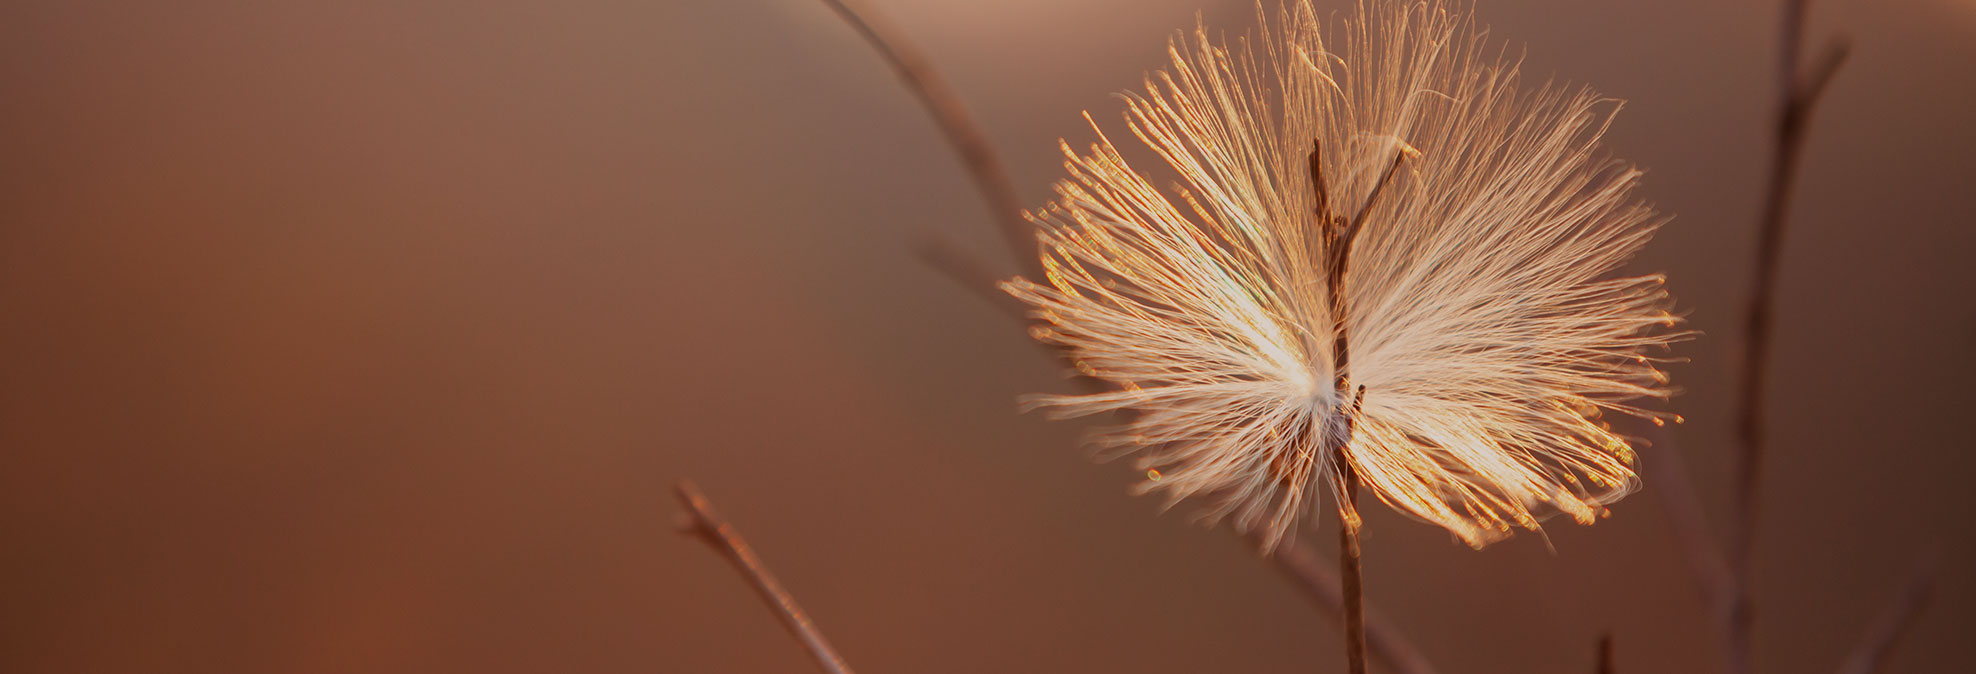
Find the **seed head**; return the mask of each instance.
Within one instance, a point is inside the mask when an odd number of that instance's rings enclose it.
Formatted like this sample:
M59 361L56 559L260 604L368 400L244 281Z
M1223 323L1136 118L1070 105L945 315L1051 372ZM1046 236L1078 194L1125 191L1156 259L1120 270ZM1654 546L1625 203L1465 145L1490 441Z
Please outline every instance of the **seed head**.
M1347 467L1383 502L1480 546L1559 511L1587 524L1637 485L1631 448L1600 418L1604 410L1659 419L1631 401L1668 395L1657 354L1679 337L1660 275L1604 279L1642 248L1662 218L1632 194L1641 172L1602 153L1597 142L1619 105L1582 87L1528 84L1469 18L1437 1L1362 4L1354 18L1321 27L1307 1L1263 18L1261 37L1217 45L1203 27L1170 41L1171 68L1149 75L1143 91L1124 94L1126 128L1156 155L1159 174L1134 168L1105 134L1083 155L1064 145L1069 173L1052 205L1035 214L1045 278L1002 283L1042 321L1031 334L1066 350L1080 373L1109 384L1105 393L1033 396L1027 403L1063 418L1121 411L1127 420L1097 438L1109 452L1136 457L1146 491L1200 503L1202 518L1261 533L1266 548L1276 546Z

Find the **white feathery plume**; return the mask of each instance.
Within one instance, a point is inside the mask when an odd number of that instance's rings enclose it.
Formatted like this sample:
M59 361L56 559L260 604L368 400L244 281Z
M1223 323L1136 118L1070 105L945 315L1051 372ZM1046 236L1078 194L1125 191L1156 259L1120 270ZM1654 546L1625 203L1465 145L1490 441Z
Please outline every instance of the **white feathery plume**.
M1211 42L1204 27L1170 41L1171 68L1148 76L1144 92L1124 94L1127 125L1180 179L1163 193L1104 136L1083 156L1064 146L1070 178L1057 186L1058 200L1030 218L1038 224L1047 285L1017 277L1001 287L1033 308L1035 338L1066 348L1081 373L1113 385L1103 394L1033 396L1028 403L1062 418L1125 411L1128 421L1099 435L1100 444L1134 456L1149 477L1142 489L1204 504L1202 518L1254 532L1272 549L1316 504L1320 485L1337 488L1345 467L1391 507L1443 527L1477 548L1558 511L1587 524L1637 485L1631 449L1599 417L1603 409L1662 420L1628 401L1669 394L1652 352L1679 337L1660 275L1603 279L1641 249L1662 219L1632 193L1641 172L1601 154L1597 142L1619 105L1584 88L1522 82L1516 63L1485 49L1486 33L1460 12L1431 1L1365 5L1337 31L1324 34L1307 0L1281 12L1280 25L1224 47Z

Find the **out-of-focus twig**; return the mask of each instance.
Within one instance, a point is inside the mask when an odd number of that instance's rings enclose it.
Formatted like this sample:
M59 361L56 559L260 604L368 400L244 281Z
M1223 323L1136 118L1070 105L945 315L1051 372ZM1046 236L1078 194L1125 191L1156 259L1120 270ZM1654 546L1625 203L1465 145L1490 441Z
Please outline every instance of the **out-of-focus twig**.
M1731 674L1747 674L1752 668L1751 638L1754 619L1752 582L1754 538L1759 514L1759 490L1765 450L1764 405L1777 269L1789 206L1808 123L1818 101L1847 56L1850 46L1843 40L1834 41L1825 50L1809 75L1802 74L1800 65L1807 0L1783 0L1779 37L1778 86L1774 143L1760 220L1752 291L1746 318L1737 428L1741 446L1734 477L1735 505L1727 557L1735 584L1724 620L1726 650Z
M856 0L822 0L861 35L892 67L908 89L918 98L960 157L1004 237L1010 251L1026 271L1037 264L1029 253L1035 247L1032 231L1023 215L1022 200L997 153L960 99L920 50L895 29L880 15L865 8ZM933 244L952 249L948 244Z
M1027 308L1021 301L1008 294L997 290L996 284L999 279L976 257L946 237L927 239L916 246L915 251L927 265L990 304L1003 313L1017 319L1025 319Z
M853 0L822 0L866 40L894 70L905 86L918 98L961 159L1019 267L1032 275L1041 269L1039 259L1034 253L1033 231L1023 214L1020 197L1001 159L959 97L918 49L879 14ZM914 248L922 261L1006 314L1021 320L1028 308L994 287L998 277L987 263L943 233L928 228ZM1078 376L1079 386L1096 391L1097 381Z
M1907 583L1895 597L1886 610L1869 628L1858 646L1837 670L1838 674L1874 674L1878 672L1930 601L1936 576L1936 565L1931 557L1922 561Z
M1615 674L1616 670L1613 636L1609 631L1601 634L1597 644L1596 663L1596 674Z
M814 623L769 570L735 528L719 515L705 496L692 481L683 479L675 485L676 494L688 511L686 531L701 538L727 557L776 613L786 627L804 646L823 670L830 674L851 674L852 670L831 646Z
M1698 494L1689 480L1689 471L1681 452L1671 439L1671 433L1664 426L1653 426L1646 431L1645 457L1640 461L1643 478L1654 487L1654 499L1661 508L1669 526L1689 563L1700 599L1712 615L1726 615L1735 585L1735 581L1708 527Z
M1341 579L1316 550L1300 540L1279 545L1272 555L1272 560L1281 572L1301 588L1326 612L1336 618L1342 618L1344 598ZM1385 663L1387 669L1396 674L1435 674L1436 670L1403 633L1375 608L1367 606L1364 610L1366 642L1371 655Z

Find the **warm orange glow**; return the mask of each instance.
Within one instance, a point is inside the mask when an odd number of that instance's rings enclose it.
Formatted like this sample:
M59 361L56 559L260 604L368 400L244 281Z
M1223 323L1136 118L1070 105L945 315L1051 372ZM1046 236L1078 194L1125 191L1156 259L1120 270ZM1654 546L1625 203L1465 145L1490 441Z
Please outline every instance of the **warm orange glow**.
M1031 334L1071 351L1078 371L1120 387L1104 394L1035 397L1030 403L1066 418L1129 409L1132 421L1100 438L1147 470L1146 491L1204 503L1202 518L1262 532L1271 546L1311 511L1336 468L1324 451L1346 432L1334 379L1326 254L1309 167L1313 138L1331 200L1356 210L1397 155L1407 157L1374 206L1351 254L1346 286L1350 384L1366 389L1345 456L1372 493L1402 511L1442 526L1477 547L1555 512L1587 524L1635 486L1634 452L1600 417L1607 410L1661 419L1628 401L1666 395L1657 349L1678 336L1661 275L1600 280L1639 250L1661 218L1631 193L1641 172L1606 158L1597 143L1616 106L1585 89L1526 85L1468 18L1431 3L1380 3L1325 34L1307 2L1276 18L1262 39L1217 46L1205 28L1171 45L1172 66L1126 97L1127 128L1180 178L1177 190L1160 190L1170 179L1134 169L1104 133L1086 155L1065 149L1070 173L1053 204L1037 214L1045 283L1016 279L1003 286L1048 323Z

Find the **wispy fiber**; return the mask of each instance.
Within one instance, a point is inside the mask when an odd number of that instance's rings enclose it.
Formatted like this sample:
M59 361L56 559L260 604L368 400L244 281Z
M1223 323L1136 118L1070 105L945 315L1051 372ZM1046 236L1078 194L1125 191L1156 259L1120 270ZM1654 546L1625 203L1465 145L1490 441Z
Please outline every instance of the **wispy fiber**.
M1057 185L1058 200L1037 214L1045 278L1004 283L1042 322L1031 333L1070 352L1079 371L1113 386L1100 394L1036 396L1030 404L1064 417L1127 411L1125 424L1104 432L1099 441L1148 470L1147 491L1200 503L1201 517L1258 533L1271 548L1316 508L1318 488L1339 485L1340 458L1379 499L1479 546L1558 511L1586 524L1637 484L1628 444L1599 419L1604 410L1660 418L1632 401L1667 395L1660 347L1678 337L1660 276L1606 278L1645 244L1661 217L1632 194L1641 172L1600 152L1598 141L1618 106L1585 88L1528 83L1467 17L1437 2L1367 4L1352 19L1322 27L1307 1L1264 19L1261 37L1218 44L1203 27L1172 40L1170 69L1149 75L1143 91L1124 95L1126 126L1178 183L1134 167L1107 136L1081 154L1064 147L1071 178ZM1343 282L1340 309L1330 306L1334 268Z

